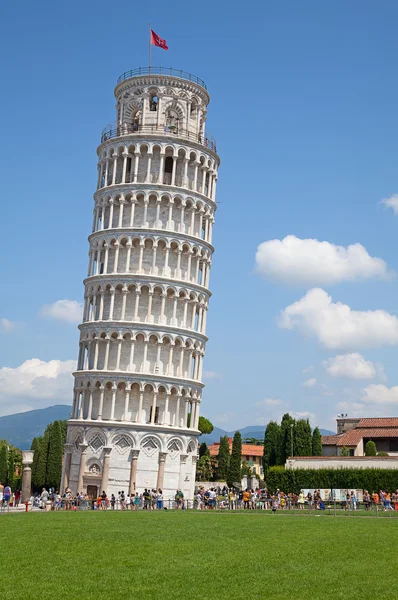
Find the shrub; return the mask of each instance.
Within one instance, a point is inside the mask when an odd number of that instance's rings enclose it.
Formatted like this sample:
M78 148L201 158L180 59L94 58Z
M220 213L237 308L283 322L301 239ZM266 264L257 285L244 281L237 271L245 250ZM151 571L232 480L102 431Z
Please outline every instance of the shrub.
M371 440L370 440L366 443L365 450L365 455L368 456L376 456L377 454L376 444Z
M366 489L371 493L380 489L384 489L392 491L398 488L398 470L392 469L379 469L375 468L353 469L344 468L336 469L302 469L292 470L281 467L272 467L267 471L266 480L268 490L273 493L277 488L287 493L290 492L299 493L301 489L305 488L318 489L352 489Z

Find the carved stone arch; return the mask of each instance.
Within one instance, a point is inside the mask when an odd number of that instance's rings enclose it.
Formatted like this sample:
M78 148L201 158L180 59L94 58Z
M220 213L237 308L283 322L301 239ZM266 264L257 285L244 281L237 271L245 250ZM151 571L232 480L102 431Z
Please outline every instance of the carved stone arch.
M140 444L140 448L148 457L152 457L154 454L162 449L162 444L160 440L157 436L149 434L144 436L141 440Z
M151 338L155 338L156 339L156 343L159 343L161 339L161 334L155 331L146 331L145 333L147 342L150 342Z
M92 452L99 455L103 448L106 444L106 438L102 431L101 431L96 428L91 428L86 435L87 442Z
M111 443L118 453L122 455L130 452L135 446L135 442L133 437L127 433L123 432L117 432L113 437Z
M102 471L102 469L100 461L95 458L92 458L87 461L86 468L86 470L90 475L97 476L101 475Z
M192 438L192 439L188 441L187 446L187 451L186 449L187 454L196 453L197 449L197 440L196 440Z
M163 108L163 113L166 119L166 120L172 116L182 121L184 119L185 113L184 107L180 103L177 99L173 99L166 103Z
M123 119L128 121L133 122L137 114L140 110L139 104L137 103L135 99L131 100L125 105L123 115Z
M173 437L168 441L167 446L167 452L168 452L171 459L174 460L183 450L183 443L181 439L177 437Z
M80 429L74 434L73 439L73 451L76 452L80 452L80 443L83 443L84 435L84 433L82 429Z

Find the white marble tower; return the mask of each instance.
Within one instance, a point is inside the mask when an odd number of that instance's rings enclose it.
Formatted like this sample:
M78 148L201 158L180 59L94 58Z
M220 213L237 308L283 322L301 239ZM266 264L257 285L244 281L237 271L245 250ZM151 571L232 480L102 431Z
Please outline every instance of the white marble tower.
M123 74L116 84L116 122L104 129L98 149L98 176L92 232L89 238L89 266L85 286L84 316L80 328L80 350L75 378L72 416L69 421L61 488L93 495L104 490L109 493L142 491L146 488L163 488L165 498L174 497L177 488L181 488L186 498L192 498L195 478L203 362L206 340L206 321L209 299L209 277L213 250L212 239L219 160L214 141L205 131L209 95L205 83L196 77L182 71L153 67L137 69Z

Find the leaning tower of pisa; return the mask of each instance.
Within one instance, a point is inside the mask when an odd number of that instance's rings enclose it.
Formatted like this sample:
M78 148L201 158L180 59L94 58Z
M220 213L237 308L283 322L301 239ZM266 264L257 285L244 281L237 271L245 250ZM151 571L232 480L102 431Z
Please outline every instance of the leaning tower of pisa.
M178 70L150 67L126 72L118 80L115 89L117 121L103 130L98 150L98 180L95 194L92 232L89 237L89 266L85 285L83 321L80 326L80 346L77 370L74 374L74 397L71 417L69 421L61 487L93 496L105 490L108 495L123 490L127 493L141 492L146 488L162 488L167 499L181 488L186 498L193 498L199 430L198 425L203 384L202 373L206 341L206 320L209 301L209 277L213 250L212 239L219 160L215 142L206 131L207 106L210 99L205 83L193 75Z

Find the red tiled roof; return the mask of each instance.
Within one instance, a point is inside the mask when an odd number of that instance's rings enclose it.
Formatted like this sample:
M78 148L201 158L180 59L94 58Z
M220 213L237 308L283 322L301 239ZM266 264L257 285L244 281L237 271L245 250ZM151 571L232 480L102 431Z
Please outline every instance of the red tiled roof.
M340 439L341 435L345 435L343 434L335 434L337 435L323 436L322 437L322 445L336 445L338 440Z
M242 444L242 456L263 456L263 445L247 444ZM216 457L219 452L220 443L215 443L209 447L210 456ZM229 445L230 449L230 454L232 451L232 438Z
M356 429L349 431L344 434L340 435L336 445L339 446L357 446L362 438L370 439L377 438L398 438L398 428L389 428L391 429L383 428L366 428L361 429Z
M385 418L384 416L379 418L362 418L356 428L398 428L398 417Z

